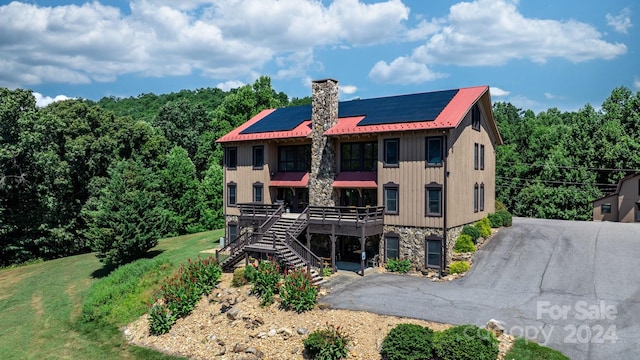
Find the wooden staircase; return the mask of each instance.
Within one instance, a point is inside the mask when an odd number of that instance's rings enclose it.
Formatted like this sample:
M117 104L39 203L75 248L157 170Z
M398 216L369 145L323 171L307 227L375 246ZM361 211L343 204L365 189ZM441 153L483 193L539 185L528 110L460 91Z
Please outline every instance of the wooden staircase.
M231 271L248 253L257 252L270 255L289 266L293 268L305 267L310 271L314 284L320 284L323 280L321 272L323 264L319 258L297 240L298 236L306 229L307 223L306 211L299 215L287 214L279 214L273 223L261 232L257 231L250 234L245 233L229 244L225 248L229 247L229 257L222 262L221 266L224 271Z

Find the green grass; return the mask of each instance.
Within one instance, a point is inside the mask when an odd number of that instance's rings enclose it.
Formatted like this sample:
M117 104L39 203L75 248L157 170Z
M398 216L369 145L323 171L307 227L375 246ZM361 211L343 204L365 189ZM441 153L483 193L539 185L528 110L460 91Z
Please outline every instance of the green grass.
M154 351L127 345L123 340L119 327L133 320L146 311L145 304L151 300L158 282L163 276L176 269L189 258L196 258L202 250L211 249L223 233L222 229L208 232L161 240L152 253L157 255L152 259L141 260L141 265L133 265L130 276L123 275L122 287L116 286L117 270L107 277L110 269L105 269L93 254L86 254L13 268L0 269L0 353L4 359L176 359ZM85 298L89 293L96 298L88 303L103 302L105 306L100 306L90 309L96 312L98 321L83 321L83 305L87 313ZM116 292L133 289L128 295L118 296L110 295L105 289L111 289ZM137 266L142 268L141 276L135 279ZM118 301L104 301L111 296Z
M505 360L569 360L569 358L554 349L542 346L534 342L527 341L526 339L518 338L515 342L513 347L509 350L505 356Z

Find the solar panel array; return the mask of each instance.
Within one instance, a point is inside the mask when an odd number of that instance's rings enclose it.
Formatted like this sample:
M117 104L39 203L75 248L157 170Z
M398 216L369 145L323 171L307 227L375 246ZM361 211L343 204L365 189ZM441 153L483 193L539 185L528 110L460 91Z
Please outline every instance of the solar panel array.
M366 116L357 126L402 123L424 121L433 121L453 98L457 94L458 89L378 98L339 102L338 113L339 118L345 117ZM245 134L292 130L305 120L310 120L312 110L310 105L277 109L240 133Z

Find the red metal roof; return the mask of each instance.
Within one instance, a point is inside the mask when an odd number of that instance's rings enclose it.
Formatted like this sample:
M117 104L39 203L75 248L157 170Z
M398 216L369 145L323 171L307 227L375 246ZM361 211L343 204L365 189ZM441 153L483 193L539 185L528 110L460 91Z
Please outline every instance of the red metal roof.
M341 172L337 174L336 178L333 183L333 187L340 188L377 188L377 172Z
M342 135L368 133L374 133L394 131L405 131L414 130L455 128L462 120L473 104L489 89L488 86L478 86L480 87L462 88L443 109L434 121L427 121L403 123L372 125L358 126L357 124L365 117L358 117L342 118L338 120L338 124L325 132L324 135Z
M323 134L330 136L334 136L354 134L404 131L453 128L457 127L474 103L490 90L488 86L480 86L476 87L461 88L433 121L426 121L406 122L387 124L366 125L358 126L359 122L363 120L365 116L344 117L338 119L338 123ZM268 109L261 112L234 130L216 141L220 143L291 138L305 138L311 135L311 120L306 119L292 130L240 134L246 129L272 113L276 109Z
M309 178L309 172L279 172L274 175L269 184L270 187L307 187Z
M223 143L230 142L273 139L294 138L303 138L309 136L311 132L311 121L309 120L304 121L294 129L289 131L281 131L257 133L241 134L242 131L259 121L274 111L276 109L268 109L261 112L240 126L219 139L215 142Z

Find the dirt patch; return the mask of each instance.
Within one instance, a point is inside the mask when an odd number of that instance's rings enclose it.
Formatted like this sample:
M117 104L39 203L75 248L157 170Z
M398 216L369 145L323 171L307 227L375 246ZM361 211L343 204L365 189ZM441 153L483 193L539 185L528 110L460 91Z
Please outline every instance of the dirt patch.
M209 359L213 357L220 359L303 359L303 341L310 332L323 328L328 324L339 326L351 339L349 359L380 359L379 350L384 338L393 327L400 323L411 323L429 327L434 330L444 330L452 325L407 318L380 315L366 312L328 309L317 306L315 310L300 314L293 312L283 311L278 308L278 298L273 306L262 308L257 298L249 294L250 286L235 288L230 287L231 274L223 274L223 282L208 296L203 298L191 315L178 321L169 333L159 336L150 336L147 314L126 327L123 331L129 342L141 346L153 348L166 353L197 359ZM511 345L514 339L507 336L501 336L501 357ZM227 311L223 313L223 305Z
M31 302L30 305L33 311L37 318L41 318L44 314L45 312L44 307L43 300L41 296L37 294L33 294Z
M31 275L31 271L30 271L25 267L13 269L0 271L0 301L9 298L13 293L17 287L16 285L26 278Z

